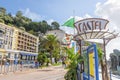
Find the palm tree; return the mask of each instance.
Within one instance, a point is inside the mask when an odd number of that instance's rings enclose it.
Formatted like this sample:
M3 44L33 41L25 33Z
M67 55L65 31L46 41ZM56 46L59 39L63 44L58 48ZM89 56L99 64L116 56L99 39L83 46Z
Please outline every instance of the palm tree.
M53 52L55 52L55 50L59 50L56 48L60 48L60 45L56 37L57 36L51 35L47 35L43 44L43 45L47 52L51 53L50 54L51 64L52 62Z
M52 55L55 59L55 63L57 63L57 62L60 58L60 48L57 47L53 50L53 54Z
M67 66L69 70L68 71L65 75L64 78L65 76L65 80L77 80L77 71L76 70L78 63L81 63L84 59L82 56L77 53L74 52L74 48L70 48L70 49L65 48L66 50L67 55L66 62L68 62L68 66Z

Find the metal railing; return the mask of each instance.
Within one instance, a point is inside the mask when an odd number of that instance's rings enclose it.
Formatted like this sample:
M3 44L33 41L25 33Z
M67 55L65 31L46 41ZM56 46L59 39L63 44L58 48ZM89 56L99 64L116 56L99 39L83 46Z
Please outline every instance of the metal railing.
M0 67L0 74L7 74L11 72L23 71L31 69L35 69L36 68L35 64L31 63L33 64L29 63L31 64L26 63L22 64L17 64L11 63L11 64L4 62L5 63L1 62Z

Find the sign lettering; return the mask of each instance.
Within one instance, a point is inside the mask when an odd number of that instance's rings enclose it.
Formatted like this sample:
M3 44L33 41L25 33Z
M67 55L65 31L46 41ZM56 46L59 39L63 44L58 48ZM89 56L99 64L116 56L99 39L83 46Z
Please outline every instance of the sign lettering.
M87 18L89 19L84 19L79 21L74 24L78 32L79 33L92 30L104 30L106 28L106 24L109 22L107 20L98 18Z

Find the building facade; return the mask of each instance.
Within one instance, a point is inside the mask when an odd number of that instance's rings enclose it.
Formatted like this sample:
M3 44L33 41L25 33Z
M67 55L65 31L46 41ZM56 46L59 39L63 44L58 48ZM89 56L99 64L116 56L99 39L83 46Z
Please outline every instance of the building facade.
M38 51L38 44L39 38L31 34L19 29L14 27L14 31L13 40L13 44L12 49L15 50L23 51L37 53Z
M22 30L15 27L9 26L2 23L0 23L0 56L1 56L0 58L7 58L8 60L12 60L13 63L15 59L16 60L23 60L23 58L25 57L24 61L25 60L27 60L27 59L31 60L35 60L37 56L38 52L38 46L39 38L29 33L26 33L28 32Z
M46 35L50 34L56 36L58 40L62 43L63 43L63 39L64 39L66 33L64 31L60 30L50 30L52 31L47 31Z
M7 49L12 49L12 48L13 34L14 30L13 27L0 23L0 48Z

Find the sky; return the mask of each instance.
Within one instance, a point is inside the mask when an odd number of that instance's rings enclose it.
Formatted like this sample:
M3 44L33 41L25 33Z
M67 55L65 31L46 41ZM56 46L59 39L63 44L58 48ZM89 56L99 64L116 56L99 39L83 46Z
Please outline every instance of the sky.
M87 14L91 14L89 15L96 16L93 14L96 7L96 5L98 2L102 2L102 3L106 0L11 0L13 1L9 0L0 0L0 6L6 8L8 13L9 12L11 12L14 16L18 10L21 10L25 16L32 18L32 20L37 21L44 20L51 21L49 20L53 21L53 20L57 21L62 24L63 23L71 16L75 16L73 15L80 16L85 16Z
M103 18L109 20L109 24L107 26L109 27L110 31L116 30L116 32L120 33L120 27L119 23L120 19L120 0L0 0L0 7L3 7L7 9L7 13L8 12L12 13L12 15L15 15L18 10L22 11L23 15L30 18L34 21L38 21L45 20L50 24L52 21L56 21L60 23L61 26L66 20L72 16L76 16L82 18L96 17ZM107 48L107 57L109 57L109 54L113 52L113 49L119 49L120 51L120 38L116 38L109 43L106 48Z

